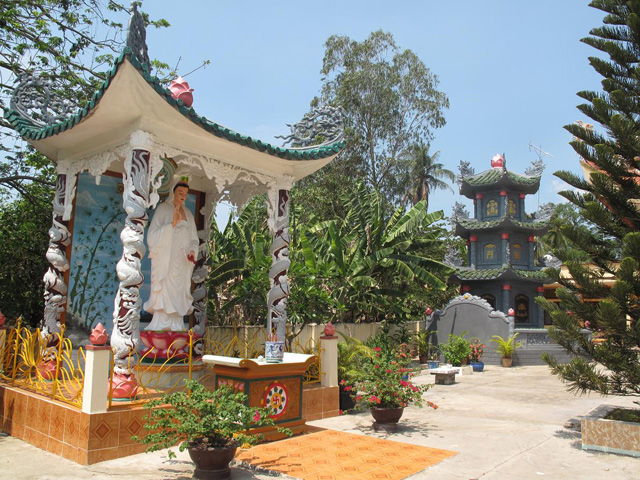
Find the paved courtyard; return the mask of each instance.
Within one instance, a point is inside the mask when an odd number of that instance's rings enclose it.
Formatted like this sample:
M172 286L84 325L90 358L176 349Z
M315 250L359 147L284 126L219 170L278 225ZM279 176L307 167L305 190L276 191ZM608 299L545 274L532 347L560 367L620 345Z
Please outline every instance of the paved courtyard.
M439 406L439 410L407 408L398 432L391 434L373 433L369 413L354 414L311 422L312 426L389 439L398 442L454 451L459 453L409 477L410 480L505 479L559 479L629 480L640 478L640 459L616 455L586 452L580 449L580 433L575 429L566 427L601 404L606 403L632 407L634 399L619 397L603 397L596 395L576 396L567 392L565 386L550 374L546 365L506 369L490 365L485 372L459 376L456 385L435 385L426 395ZM178 454L178 460L168 461L165 451L152 454L143 454L83 467L38 449L12 437L2 436L0 440L0 478L15 479L101 479L124 478L159 479L191 479L192 466L186 452ZM275 478L275 474L234 467L234 478L239 480ZM416 382L434 382L431 375L421 375Z

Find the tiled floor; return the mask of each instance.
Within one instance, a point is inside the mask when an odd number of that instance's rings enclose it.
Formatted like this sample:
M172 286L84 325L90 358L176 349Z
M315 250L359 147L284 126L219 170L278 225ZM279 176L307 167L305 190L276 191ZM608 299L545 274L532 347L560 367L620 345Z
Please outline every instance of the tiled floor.
M456 452L425 447L371 437L330 430L324 430L314 433L254 447L239 454L236 459L259 467L284 473L305 480L399 480L407 477L456 454Z

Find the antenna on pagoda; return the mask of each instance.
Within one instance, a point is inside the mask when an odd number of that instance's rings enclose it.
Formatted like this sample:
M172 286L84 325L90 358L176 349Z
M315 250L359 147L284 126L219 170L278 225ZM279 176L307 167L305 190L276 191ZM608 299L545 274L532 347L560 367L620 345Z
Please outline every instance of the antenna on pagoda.
M529 151L534 151L538 157L538 160L542 161L543 157L547 156L551 158L554 156L543 150L542 150L541 146L535 146L530 140L529 147Z

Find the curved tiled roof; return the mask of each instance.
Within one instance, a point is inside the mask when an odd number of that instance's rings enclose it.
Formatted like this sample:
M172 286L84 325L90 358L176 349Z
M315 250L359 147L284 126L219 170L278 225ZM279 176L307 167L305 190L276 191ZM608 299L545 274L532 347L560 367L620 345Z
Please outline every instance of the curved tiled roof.
M96 107L107 90L111 82L126 59L131 63L150 86L168 103L193 122L212 134L243 146L277 157L289 160L309 160L325 158L339 153L345 145L344 141L322 146L303 148L287 148L272 145L241 134L197 114L193 108L185 106L183 102L173 98L170 91L163 86L158 78L150 74L148 65L138 60L129 47L125 47L123 51L118 57L112 69L106 74L106 78L100 87L94 94L88 103L75 114L60 122L41 127L35 125L16 111L10 109L6 110L4 116L20 135L27 140L42 140L70 129L79 123Z
M459 269L454 272L451 277L463 281L478 281L515 278L538 282L549 282L551 279L540 270L528 270L513 268L512 265L498 269L479 269L471 270Z
M541 176L532 176L522 175L509 171L504 168L493 168L477 174L462 178L460 185L460 193L470 198L474 198L475 192L483 191L490 187L510 187L520 192L529 193L535 193L538 189Z
M456 235L466 238L471 234L480 231L501 230L506 230L538 235L543 234L549 229L549 221L519 221L509 217L504 217L496 220L484 221L480 221L473 219L457 219L455 230Z

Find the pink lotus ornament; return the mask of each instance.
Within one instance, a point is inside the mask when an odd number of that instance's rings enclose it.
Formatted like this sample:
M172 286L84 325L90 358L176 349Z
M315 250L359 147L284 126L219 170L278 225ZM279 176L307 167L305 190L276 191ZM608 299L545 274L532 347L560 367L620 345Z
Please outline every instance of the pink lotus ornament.
M504 158L501 154L497 154L492 158L491 163L492 168L503 168L504 164Z
M432 313L433 312L431 308L429 307L428 306L425 312L427 316L430 316Z
M325 326L324 329L324 335L330 337L335 335L335 329L330 320Z
M508 311L508 316L515 316L515 310L512 308L511 307Z
M192 93L194 90L190 88L188 84L182 77L178 77L170 83L169 89L173 98L177 100L181 100L186 107L191 107L193 102L193 97Z
M98 346L102 346L106 344L108 340L108 335L106 330L102 324L98 323L91 333L89 339L92 345Z

